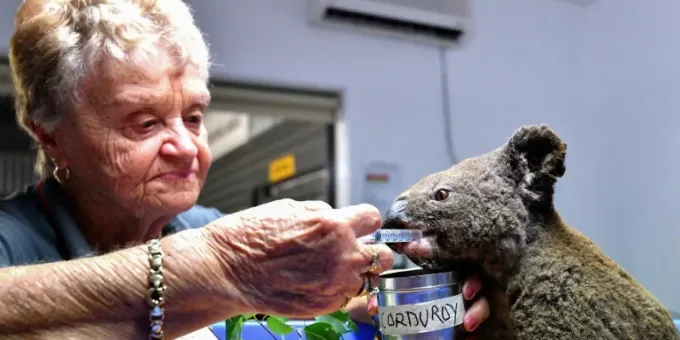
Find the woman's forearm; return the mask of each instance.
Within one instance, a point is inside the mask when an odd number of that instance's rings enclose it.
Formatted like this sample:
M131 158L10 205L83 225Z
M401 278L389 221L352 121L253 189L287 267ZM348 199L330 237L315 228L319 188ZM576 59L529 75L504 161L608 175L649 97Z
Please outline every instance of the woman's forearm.
M111 254L84 259L45 264L4 268L0 272L0 305L7 308L0 308L0 334L39 334L43 332L76 332L78 328L99 324L103 333L109 325L119 319L127 317L129 322L121 331L134 334L149 326L141 322L143 315L148 309L145 305L146 283L144 279L148 270L143 245Z
M149 307L147 303L149 267L146 246L141 245L101 256L53 263L14 267L0 269L0 335L18 335L37 338L52 338L67 334L94 337L138 338L147 336L149 331ZM173 338L235 314L248 312L236 290L224 289L222 284L219 292L211 283L217 283L224 271L211 270L208 248L199 230L188 230L163 239L161 243L164 253L163 268L166 295L164 331L167 337ZM213 300L217 296L228 300L218 304Z

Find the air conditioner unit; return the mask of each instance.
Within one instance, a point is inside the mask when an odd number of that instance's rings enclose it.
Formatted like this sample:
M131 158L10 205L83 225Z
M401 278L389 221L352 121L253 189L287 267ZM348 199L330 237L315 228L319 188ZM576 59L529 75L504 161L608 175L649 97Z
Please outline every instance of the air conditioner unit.
M471 8L472 0L308 0L308 14L310 22L315 26L354 30L358 32L388 36L447 47L461 44L469 33L471 24Z

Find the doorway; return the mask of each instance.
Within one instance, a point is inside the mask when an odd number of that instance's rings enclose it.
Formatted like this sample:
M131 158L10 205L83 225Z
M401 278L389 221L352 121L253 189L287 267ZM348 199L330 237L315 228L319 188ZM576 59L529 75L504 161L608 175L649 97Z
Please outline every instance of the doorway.
M198 203L217 208L227 214L276 200L286 198L298 200L321 200L334 207L338 206L336 191L337 184L336 171L336 122L340 107L340 95L335 92L239 82L214 82L211 90L213 101L206 115L206 125L209 131L213 163Z

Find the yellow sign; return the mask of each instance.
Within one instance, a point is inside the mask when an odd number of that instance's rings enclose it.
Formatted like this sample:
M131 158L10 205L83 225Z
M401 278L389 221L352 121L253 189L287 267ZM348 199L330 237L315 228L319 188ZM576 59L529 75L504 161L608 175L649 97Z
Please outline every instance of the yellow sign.
M273 160L269 164L269 181L273 183L289 178L295 175L296 171L296 166L295 157L292 153Z

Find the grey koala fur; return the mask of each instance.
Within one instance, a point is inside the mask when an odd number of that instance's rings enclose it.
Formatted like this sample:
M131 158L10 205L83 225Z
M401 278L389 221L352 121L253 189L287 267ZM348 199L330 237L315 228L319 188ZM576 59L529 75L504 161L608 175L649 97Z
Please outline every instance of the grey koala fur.
M554 340L659 339L680 339L669 313L659 301L586 237L563 222L553 204L554 184L565 172L566 144L546 124L521 127L505 145L489 153L465 160L447 170L424 177L397 198L386 215L384 228L420 228L430 245L417 248L392 244L393 249L406 255L417 264L429 270L456 269L467 275L476 274L482 278L485 296L489 299L491 314L475 333L482 339L547 339Z

